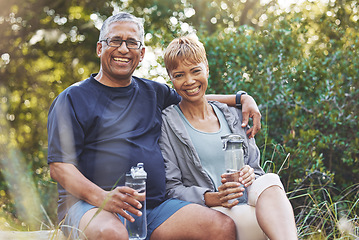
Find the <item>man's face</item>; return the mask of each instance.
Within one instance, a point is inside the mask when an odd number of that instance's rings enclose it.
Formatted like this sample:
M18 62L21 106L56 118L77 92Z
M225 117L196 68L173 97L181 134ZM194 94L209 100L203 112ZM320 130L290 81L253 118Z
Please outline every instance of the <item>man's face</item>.
M97 53L100 58L101 62L101 73L99 74L103 83L110 86L117 83L130 83L132 75L138 65L143 59L145 51L144 46L139 49L128 49L124 41L120 47L114 47L108 46L106 42L102 41L97 44ZM139 41L140 37L139 30L136 24L131 22L114 22L109 25L109 30L106 38L110 37L114 37L119 38L123 40L132 40Z

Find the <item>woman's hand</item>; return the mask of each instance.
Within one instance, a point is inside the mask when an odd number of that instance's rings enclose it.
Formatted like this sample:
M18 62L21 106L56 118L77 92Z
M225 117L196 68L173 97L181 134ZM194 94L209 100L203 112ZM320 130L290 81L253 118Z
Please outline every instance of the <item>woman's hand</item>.
M255 178L254 169L248 165L246 165L240 170L239 177L239 182L241 183L246 187L250 186L255 180Z
M243 196L243 193L245 190L241 184L237 182L227 182L218 187L218 194L221 205L222 206L227 208L231 208L239 203L240 202L236 199Z
M221 180L222 184L229 182L238 182L244 185L244 187L248 187L249 186L254 182L255 178L254 169L248 165L246 165L240 169L240 171L233 173L225 173L221 175Z

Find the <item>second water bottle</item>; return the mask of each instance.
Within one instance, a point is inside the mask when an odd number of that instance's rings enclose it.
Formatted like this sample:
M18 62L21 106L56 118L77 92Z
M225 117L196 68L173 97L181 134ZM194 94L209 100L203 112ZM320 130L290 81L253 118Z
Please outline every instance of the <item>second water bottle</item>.
M130 173L126 173L126 181L125 185L136 190L141 196L142 201L140 201L143 207L139 210L143 213L139 216L129 213L135 220L133 223L125 219L125 225L129 235L129 239L135 240L136 239L141 240L146 238L147 232L146 206L145 193L146 195L146 184L147 174L143 167L143 163L138 163L136 167L132 167Z

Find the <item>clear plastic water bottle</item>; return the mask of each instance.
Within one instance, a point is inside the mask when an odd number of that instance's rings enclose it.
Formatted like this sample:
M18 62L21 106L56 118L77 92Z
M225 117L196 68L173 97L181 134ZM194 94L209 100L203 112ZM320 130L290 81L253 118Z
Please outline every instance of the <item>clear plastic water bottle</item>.
M226 172L229 173L235 173L239 171L244 165L244 157L243 144L244 140L242 139L240 135L234 134L230 134L222 137L223 149L225 152L225 164Z
M230 135L223 136L221 137L223 145L223 149L225 152L225 160L226 178L227 182L239 182L239 175L240 171L239 171L244 165L244 154L243 145L244 141L240 135L236 134L228 134ZM244 196L238 199L241 203L243 200L244 202L247 197L247 192L243 192ZM229 200L230 203L234 201L235 200Z
M146 207L146 202L145 198L146 192L146 184L147 174L143 167L143 163L138 163L136 167L132 167L130 173L126 173L126 180L125 185L136 190L142 195L140 201L143 207L139 210L143 213L139 216L129 213L135 220L133 223L125 219L125 225L129 235L129 239L145 239L147 234L147 230Z

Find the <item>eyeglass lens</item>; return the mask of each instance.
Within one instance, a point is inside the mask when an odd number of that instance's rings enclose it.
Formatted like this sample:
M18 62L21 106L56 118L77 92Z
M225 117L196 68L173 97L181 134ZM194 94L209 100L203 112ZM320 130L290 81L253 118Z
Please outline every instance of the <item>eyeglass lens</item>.
M127 48L132 49L138 49L141 45L140 41L130 40L123 40L119 38L108 38L107 41L108 45L114 47L120 47L124 41L125 43Z

